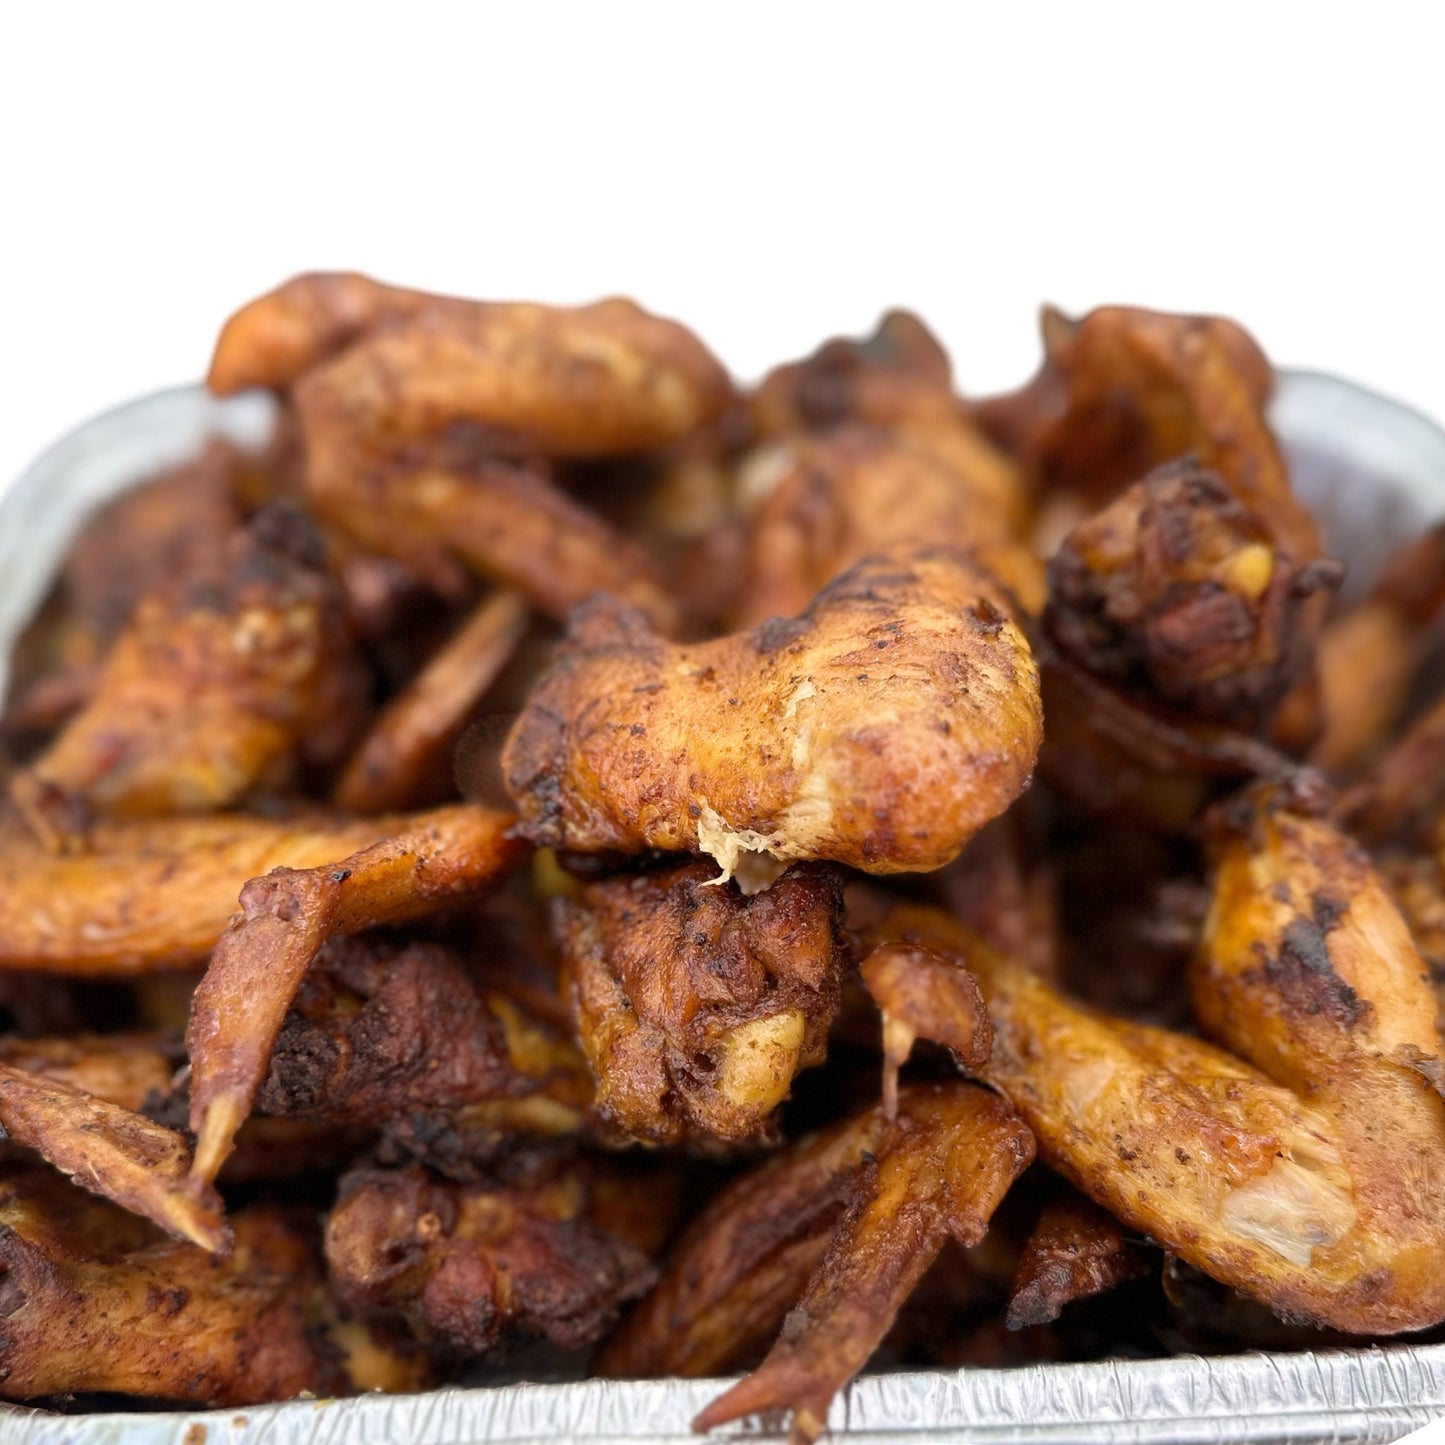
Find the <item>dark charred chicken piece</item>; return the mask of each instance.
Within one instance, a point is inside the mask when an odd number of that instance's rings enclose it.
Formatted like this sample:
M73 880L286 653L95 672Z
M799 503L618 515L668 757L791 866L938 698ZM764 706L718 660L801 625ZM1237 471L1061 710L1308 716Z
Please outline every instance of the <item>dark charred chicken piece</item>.
M561 1029L538 1017L500 981L490 984L486 964L468 966L452 951L432 943L389 944L373 939L337 940L327 945L309 969L279 1035L256 1107L261 1113L380 1128L393 1145L451 1171L483 1158L514 1136L572 1136L589 1123L593 1086L585 1060Z
M332 1285L340 1301L371 1319L400 1321L444 1359L481 1356L510 1334L542 1336L563 1349L577 1349L596 1343L613 1324L621 1306L645 1292L656 1275L646 1255L591 1223L589 1180L580 1166L538 1183L515 1186L449 1183L416 1164L400 1170L358 1169L344 1177L326 1226L326 1256Z
M331 764L350 742L369 685L351 650L338 594L321 569L321 554L307 522L298 514L269 511L228 541L216 567L192 574L170 589L144 597L107 657L89 701L41 756L11 782L11 793L38 834L54 846L76 845L93 816L121 819L223 810L258 788L281 786L298 763Z
M4 1169L0 1175L0 1392L12 1400L101 1391L218 1407L265 1403L298 1396L425 1388L428 1370L415 1350L395 1349L364 1325L342 1319L327 1295L310 1222L275 1208L257 1205L236 1214L234 1247L223 1260L190 1245L166 1240L144 1221L77 1191L46 1171Z
M553 903L553 919L578 1039L597 1080L597 1109L603 1118L630 1137L664 1143L690 1135L744 1141L765 1129L798 1071L823 1062L829 1026L837 1012L846 954L841 941L841 880L836 869L817 864L791 867L767 890L747 898L732 882L719 883L710 863L697 863L592 883Z
M1020 1258L1007 1309L1006 1324L1014 1330L1053 1322L1068 1304L1100 1294L1143 1276L1150 1270L1149 1250L1129 1237L1116 1218L1067 1186L1046 1204Z

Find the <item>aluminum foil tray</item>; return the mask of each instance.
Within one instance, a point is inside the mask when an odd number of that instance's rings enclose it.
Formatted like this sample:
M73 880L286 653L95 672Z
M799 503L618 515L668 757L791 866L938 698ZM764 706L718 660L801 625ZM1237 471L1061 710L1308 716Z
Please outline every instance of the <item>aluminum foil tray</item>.
M1391 1345L1361 1350L882 1374L861 1378L834 1404L828 1427L858 1445L947 1440L1034 1445L1193 1445L1197 1442L1254 1442L1271 1445L1392 1441L1445 1415L1445 1345ZM405 1397L375 1395L339 1401L301 1401L243 1410L63 1415L0 1405L0 1445L465 1445L559 1445L585 1441L694 1442L689 1422L724 1386L717 1381L518 1383L451 1389ZM1391 546L1445 512L1445 432L1413 412L1339 379L1298 372L1284 374L1270 413L1299 490L1321 518L1328 550L1350 559L1349 591L1366 590ZM38 459L0 501L0 695L14 638L43 597L66 542L89 510L140 478L195 453L209 435L221 433L242 444L261 444L274 422L274 403L256 394L218 403L194 386L148 396L87 423ZM733 1428L719 1434L753 1440L773 1438L765 1429Z

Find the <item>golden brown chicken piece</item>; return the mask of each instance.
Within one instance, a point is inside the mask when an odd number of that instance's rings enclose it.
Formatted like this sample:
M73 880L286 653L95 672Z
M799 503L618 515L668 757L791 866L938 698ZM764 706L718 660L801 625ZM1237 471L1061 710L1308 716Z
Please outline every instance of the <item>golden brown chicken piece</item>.
M172 1235L220 1253L228 1247L230 1235L222 1220L220 1201L209 1188L187 1195L179 1190L191 1166L191 1151L185 1136L136 1113L57 1080L0 1063L0 1126L10 1141L33 1149L79 1185L153 1221Z
M796 1307L785 1319L780 1337L760 1367L706 1408L694 1423L700 1431L747 1416L777 1410L791 1410L793 1442L812 1441L823 1429L832 1399L865 1364L907 1298L950 1237L967 1246L982 1240L995 1207L1035 1155L1031 1134L1004 1100L964 1082L908 1088L900 1097L898 1116L881 1138L877 1155L864 1162L859 1188Z
M511 585L555 618L595 591L613 592L670 629L677 619L641 552L530 469L503 464L496 457L600 455L641 451L679 439L716 416L733 395L725 371L691 333L619 299L576 308L480 303L400 291L355 277L303 276L243 309L224 329L211 367L211 388L224 393L245 385L293 386L306 445L308 486L318 511L380 553L397 556L436 581L456 580L459 564Z
M718 413L732 394L722 366L690 331L619 298L573 308L463 300L383 285L360 275L314 273L297 277L235 313L221 330L207 384L222 396L249 387L287 388L326 363L352 353L336 390L358 407L357 417L383 439L428 436L463 420L484 433L490 449L518 454L589 455L646 450L682 436Z
M776 445L766 455L770 487L753 512L742 621L744 627L801 613L823 587L867 555L906 545L954 547L971 552L1007 587L1025 612L1036 613L1043 607L1045 588L1041 564L1016 539L1012 518L994 497L948 463L910 441L873 428L850 424L817 438ZM759 475L762 467L754 460L751 473Z
M1043 1159L1131 1229L1141 1231L1216 1279L1296 1319L1349 1332L1383 1334L1425 1327L1445 1318L1445 1280L1429 1261L1440 1258L1445 1180L1445 1107L1428 1077L1439 1072L1434 999L1426 971L1379 876L1351 843L1327 824L1292 811L1298 801L1267 787L1244 795L1233 809L1236 832L1222 827L1215 837L1213 903L1193 982L1196 1013L1236 1054L1183 1035L1115 1020L1081 1009L932 910L900 906L875 936L910 939L962 959L980 981L995 1027L995 1046L981 1076L1008 1095L1035 1132Z
M985 1003L976 981L954 960L925 949L890 942L873 949L860 964L860 975L882 1017L884 1115L891 1120L897 1115L898 1075L919 1037L947 1046L960 1070L976 1072L989 1057L993 1034Z
M92 816L123 818L221 810L256 788L280 783L298 761L333 762L348 743L361 713L369 682L353 656L335 588L321 569L321 553L308 523L298 514L271 510L227 543L217 568L192 573L173 588L144 598L108 656L89 702L42 755L10 784L12 795L40 836L58 845L82 836Z
M580 1167L540 1183L511 1187L447 1182L414 1164L402 1170L357 1169L343 1178L326 1227L326 1255L333 1287L342 1302L373 1319L402 1321L437 1354L459 1359L484 1354L508 1334L539 1335L568 1350L594 1344L613 1324L622 1305L644 1293L656 1275L645 1254L591 1224L589 1181Z
M521 833L539 844L580 851L657 849L706 853L749 888L793 860L829 859L878 873L932 869L949 861L977 829L1008 806L1029 780L1042 731L1036 673L1028 647L995 584L961 554L941 550L907 552L866 560L828 587L803 616L709 643L670 647L635 613L603 600L583 609L512 731L504 756L508 787L522 814Z
M168 1040L154 1033L134 1031L109 1034L77 1034L66 1036L30 1038L0 1037L0 1064L50 1079L134 1112L141 1112L148 1099L160 1100L170 1092L174 1076L184 1060L184 1051L179 1040Z
M332 792L332 803L342 810L364 813L392 811L431 803L439 775L450 785L450 754L471 712L506 665L523 634L529 617L525 602L512 592L498 591L489 595L438 651L409 685L379 713L371 728L346 765Z
M272 1402L307 1392L326 1396L370 1389L424 1389L428 1370L414 1351L397 1350L364 1326L342 1319L326 1296L315 1239L305 1222L279 1209L258 1205L236 1215L234 1249L224 1260L160 1237L149 1225L101 1201L87 1197L44 1171L5 1169L0 1181L0 1395L21 1400L79 1392L100 1391L217 1406Z
M1174 315L1127 307L1102 307L1075 321L1047 309L1042 317L1045 359L1038 375L1018 393L982 403L974 412L1017 458L1039 488L1079 493L1092 507L1102 504L1157 466L1192 455L1204 469L1217 473L1242 505L1300 565L1319 553L1314 521L1292 494L1282 459L1262 411L1272 386L1272 368L1250 336L1234 323L1214 317Z
M406 822L396 817L355 820L311 812L287 820L238 815L98 825L89 834L90 853L79 856L44 855L29 836L0 831L0 970L34 969L72 976L118 977L203 961L227 926L244 882L278 867L306 869L343 857L397 832Z
M311 962L328 938L411 921L497 886L526 854L526 846L511 836L513 816L475 807L455 806L413 816L399 832L348 857L306 870L279 868L248 882L240 893L240 911L217 944L206 973L194 995L186 1039L190 1062L190 1125L197 1139L192 1182L199 1188L210 1184L234 1145L236 1130L249 1114L289 1008Z
M1131 1239L1116 1219L1106 1211L1066 1186L1043 1210L1019 1260L1007 1309L1006 1324L1013 1331L1055 1321L1067 1304L1104 1293L1149 1273L1150 1255L1143 1245Z
M576 1135L588 1124L594 1086L585 1060L565 1032L537 1016L483 965L471 967L441 945L420 942L398 945L361 939L332 941L309 969L275 1044L267 1077L255 1104L261 1113L379 1127L391 1143L450 1172L473 1165L515 1136Z
M823 1062L828 1030L838 1008L843 965L841 883L837 870L821 865L795 865L764 892L746 898L731 881L718 886L711 864L695 862L657 872L606 879L553 902L553 927L560 949L577 1037L597 1080L597 1109L604 1119L634 1138L667 1144L691 1134L743 1141L765 1129L798 1071Z
M646 554L633 542L556 487L544 465L477 456L455 442L445 449L436 443L418 458L346 456L325 472L313 461L308 477L315 511L373 552L397 559L439 591L464 596L473 572L518 592L540 613L558 621L594 593L608 593L637 608L669 633L677 626L677 611Z
M834 429L860 425L888 434L895 442L925 455L952 474L985 515L975 520L1014 538L1027 528L1027 498L1018 467L985 436L953 394L950 360L919 319L903 311L885 315L873 336L861 341L833 339L805 360L776 367L747 400L755 433L765 441L795 441L801 436L827 437ZM764 477L776 474L776 463L766 446L746 470Z
M1306 601L1341 577L1339 564L1305 563L1271 541L1268 531L1231 493L1219 476L1188 462L1160 467L1073 530L1051 561L1045 626L1058 652L1091 675L1114 684L1142 706L1175 709L1181 714L1259 734L1286 694L1312 665L1319 609Z

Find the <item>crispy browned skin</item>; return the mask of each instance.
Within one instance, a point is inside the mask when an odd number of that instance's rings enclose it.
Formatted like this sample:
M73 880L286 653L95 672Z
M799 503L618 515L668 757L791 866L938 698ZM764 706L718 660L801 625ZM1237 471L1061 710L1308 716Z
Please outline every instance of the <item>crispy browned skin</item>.
M434 781L440 758L448 757L470 713L509 660L524 631L528 616L526 604L515 594L501 590L488 596L411 682L378 716L333 788L332 802L343 810L365 813L392 811L432 800L416 796Z
M655 1274L645 1254L590 1224L588 1180L580 1169L526 1188L455 1184L413 1165L400 1170L359 1169L344 1177L326 1228L326 1255L333 1287L343 1302L373 1317L400 1320L439 1353L465 1357L483 1354L508 1334L540 1335L563 1348L576 1349L597 1342L614 1322L620 1306L646 1291Z
M15 1400L96 1390L216 1406L261 1403L290 1398L305 1390L322 1396L372 1388L415 1389L427 1383L423 1364L390 1351L364 1328L341 1322L326 1298L314 1239L304 1225L283 1211L259 1205L241 1212L235 1219L235 1247L224 1260L161 1237L146 1223L78 1192L45 1171L5 1170L0 1185L0 1394Z
M992 1046L992 1029L978 984L956 961L926 949L891 942L873 949L859 966L862 978L882 1017L884 1058L883 1101L885 1116L892 1120L897 1108L898 1074L919 1037L948 1046L961 1070L975 1072L986 1061Z
M36 1075L41 1075L132 1111L140 1111L149 1097L161 1098L170 1091L172 1079L184 1056L178 1041L171 1043L148 1031L111 1034L78 1034L62 1037L18 1038L0 1036L0 1063Z
M250 1111L287 1012L309 964L329 937L410 921L499 884L526 853L525 845L510 836L513 816L475 807L458 806L413 816L394 836L350 856L307 870L278 869L248 882L240 893L240 912L217 944L206 973L194 996L186 1038L190 1061L190 1125L197 1138L193 1178L198 1187L210 1184L233 1146L237 1128Z
M285 821L238 815L97 826L88 837L90 852L79 857L42 854L31 838L0 832L0 969L34 969L79 976L123 976L204 960L228 924L244 882L277 867L306 869L350 854L394 833L405 824L395 817L355 820L314 813Z
M1221 318L1164 314L1131 307L1102 307L1075 321L1048 310L1044 316L1045 360L1037 377L1019 393L985 404L980 413L995 433L1006 437L1039 487L1081 492L1096 506L1159 465L1191 455L1205 468L1219 474L1246 509L1269 528L1270 535L1302 565L1319 552L1314 522L1291 493L1282 458L1264 419L1263 406L1271 385L1270 365L1244 330Z
M1445 1278L1437 1269L1445 1176L1445 1106L1427 1076L1439 1073L1435 1004L1427 972L1379 876L1354 846L1326 823L1297 814L1279 790L1261 789L1242 798L1215 841L1213 903L1193 981L1195 1012L1236 1054L1186 1036L1106 1018L1072 1004L1016 963L1002 959L940 914L917 908L898 908L879 935L910 938L962 958L980 981L995 1025L995 1047L981 1076L1006 1092L1035 1131L1042 1157L1096 1202L1213 1277L1295 1319L1351 1332L1380 1334L1420 1328L1445 1318Z
M835 338L803 361L776 367L747 400L755 432L763 439L788 441L803 435L825 436L836 429L859 423L890 435L895 441L926 454L951 473L985 515L975 518L975 526L998 527L1008 536L1021 534L1027 521L1027 500L1018 467L983 434L954 396L949 358L920 320L904 311L886 314L872 336L860 341Z
M787 1093L797 1071L821 1063L838 1002L845 954L841 940L841 881L837 870L821 865L795 865L764 892L746 898L731 881L718 886L712 865L696 861L678 868L597 882L553 903L554 931L562 956L577 1037L597 1079L597 1109L605 1119L635 1138L671 1143L689 1133L739 1140L758 1134Z
M812 1441L823 1430L831 1400L865 1364L906 1299L950 1236L968 1247L981 1242L997 1204L1034 1157L1034 1140L1005 1100L964 1082L911 1088L900 1097L898 1114L862 1177L867 1181L844 1217L798 1305L785 1320L781 1336L760 1367L706 1408L693 1423L701 1431L745 1416L785 1409L792 1412L792 1441Z
M0 1063L0 1124L11 1141L32 1148L83 1187L153 1221L178 1238L188 1240L213 1251L225 1251L230 1235L222 1220L219 1200L208 1188L187 1196L176 1188L187 1176L192 1160L186 1137L145 1117L58 1080Z
M1150 1262L1147 1250L1131 1239L1113 1216L1068 1187L1046 1204L1020 1258L1007 1309L1006 1322L1010 1330L1022 1329L1056 1320L1067 1304L1109 1291L1148 1272Z
M902 545L955 547L974 551L1030 613L1042 608L1045 590L1039 562L1015 540L1010 515L968 476L906 438L852 424L815 439L803 439L773 448L766 461L775 479L752 517L747 579L741 621L745 627L802 612L825 585L867 555Z
M588 1120L593 1090L586 1062L569 1037L501 988L489 985L486 967L467 968L458 956L439 945L419 942L398 946L360 940L345 946L329 945L308 971L275 1045L256 1107L263 1113L380 1126L394 1142L427 1159L483 1153L487 1144L514 1135L576 1134Z
M324 469L314 461L308 473L314 509L371 551L395 558L443 592L464 593L473 572L517 591L538 611L560 622L574 606L596 593L607 593L643 611L666 632L676 627L677 613L648 556L632 541L556 487L543 465L471 455L461 448L458 457L431 449L418 455L371 458L347 454Z
M1220 477L1189 462L1161 467L1074 529L1049 563L1049 600L1044 623L1058 651L1095 676L1112 682L1145 704L1172 706L1187 715L1258 733L1311 662L1319 609L1305 602L1329 580L1338 580L1338 568L1327 577L1318 562L1305 569L1233 495Z
M269 512L228 542L216 567L191 574L175 586L144 598L109 654L88 704L39 758L11 782L11 793L41 837L58 843L83 830L91 817L133 818L223 809L263 783L279 783L298 757L321 763L333 761L349 740L361 712L367 681L352 655L336 590L321 569L321 554L308 525L298 514Z
M491 448L528 454L585 455L645 450L684 435L720 411L732 393L725 371L690 331L618 297L576 308L471 301L385 286L358 275L301 275L236 312L221 331L207 383L220 395L255 385L283 389L334 358L348 362L335 372L337 390L350 398L363 425L386 437L428 435L456 421L467 421L484 432Z
M792 860L829 859L878 873L935 868L950 860L981 825L1007 807L1029 781L1041 731L1036 672L1026 643L993 583L957 552L917 551L866 560L829 586L802 617L710 643L671 647L630 611L602 601L583 610L512 731L504 756L507 783L522 815L521 831L535 842L581 851L659 849L710 854L730 878L739 867L772 871Z

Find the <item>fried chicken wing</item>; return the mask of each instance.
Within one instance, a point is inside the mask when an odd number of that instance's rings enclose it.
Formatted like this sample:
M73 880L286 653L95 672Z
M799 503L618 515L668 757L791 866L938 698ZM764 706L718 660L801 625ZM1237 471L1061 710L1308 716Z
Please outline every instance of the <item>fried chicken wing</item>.
M276 869L247 883L240 893L240 911L215 948L207 971L194 996L186 1037L190 1063L190 1123L197 1140L192 1179L198 1187L210 1184L233 1146L237 1128L251 1110L288 1009L313 958L329 937L410 921L498 885L525 854L525 845L509 836L513 817L481 808L458 806L413 816L400 831L348 857L309 869Z
M537 843L580 851L661 849L709 854L729 878L741 868L745 887L794 860L829 859L878 873L939 868L1027 785L1039 743L1041 723L1033 660L994 583L957 552L915 551L866 560L825 589L802 617L710 643L670 647L635 614L605 601L583 609L511 733L504 756L508 787L522 814L521 833Z
M35 969L58 975L120 977L203 961L226 928L244 883L275 868L306 869L346 856L394 833L405 824L395 817L359 820L314 813L278 820L246 815L167 819L96 826L88 835L89 852L78 856L44 855L27 836L0 831L0 970Z
M210 1189L187 1194L178 1189L191 1167L191 1150L184 1136L145 1117L58 1080L0 1063L0 1124L9 1140L32 1149L83 1187L155 1222L174 1236L220 1253L228 1247L230 1235L222 1220L219 1200Z
M471 712L507 663L524 632L528 616L526 604L513 593L498 590L487 597L402 692L383 709L345 767L332 792L332 802L343 810L365 813L392 811L432 801L425 793L445 764L450 783L450 753Z
M331 370L331 390L350 410L353 423L378 439L428 436L458 421L482 431L491 449L515 454L586 455L646 450L682 436L716 415L731 397L731 385L721 365L688 329L619 298L573 308L468 301L382 285L357 274L302 274L235 313L221 331L207 383L220 396L251 386L286 389L319 369Z
M573 1135L582 1131L590 1116L593 1088L586 1062L568 1036L489 979L485 967L468 968L456 954L434 943L395 945L364 939L332 941L309 969L278 1036L256 1105L261 1113L378 1126L392 1143L451 1172L517 1135Z
M41 837L60 844L82 832L91 816L126 818L222 810L262 783L273 782L299 757L320 763L333 762L348 742L361 711L367 680L353 657L335 588L321 570L321 555L307 523L298 514L266 513L227 543L217 568L192 573L173 588L144 598L108 656L89 702L31 767L11 781L11 793Z
M597 1342L612 1325L621 1306L646 1291L655 1275L649 1260L637 1248L598 1229L589 1219L590 1191L584 1171L576 1169L535 1185L520 1187L450 1183L414 1164L401 1170L358 1169L345 1177L326 1225L326 1255L333 1287L343 1302L372 1318L400 1320L439 1353L461 1358L481 1356L509 1334L540 1335L562 1348L577 1349Z
M1097 507L1159 465L1192 455L1202 467L1219 475L1242 505L1300 565L1319 554L1314 521L1291 492L1283 460L1265 421L1263 406L1272 387L1272 368L1252 339L1234 323L1213 317L1174 315L1127 307L1102 307L1075 321L1049 310L1043 316L1045 359L1037 377L1019 393L982 404L976 412L994 434L1005 440L1041 489L1077 492Z
M785 1318L780 1338L760 1367L710 1405L698 1417L694 1427L702 1431L746 1416L777 1410L791 1410L793 1442L812 1441L823 1429L832 1399L865 1364L907 1298L950 1236L969 1246L982 1240L995 1207L1035 1155L1032 1135L1004 1100L966 1083L911 1088L900 1097L898 1115L882 1139L878 1156L865 1164L859 1178L866 1181L848 1208L798 1304Z
M178 1040L172 1042L149 1032L123 1032L112 1034L85 1034L32 1038L0 1037L0 1064L34 1075L41 1075L134 1112L140 1112L148 1099L168 1095L176 1072L183 1062L184 1052Z
M1045 594L1042 571L1034 556L1017 542L1010 516L966 475L908 440L871 428L851 424L819 438L775 446L768 456L770 487L753 514L742 622L746 627L802 612L823 587L867 555L902 546L948 546L972 551L1007 587L1024 610L1036 613L1042 608Z
M1383 1334L1424 1327L1445 1318L1445 1282L1428 1262L1439 1257L1440 1190L1445 1187L1445 1106L1430 1082L1439 1070L1434 998L1426 971L1379 876L1353 845L1325 822L1302 816L1288 794L1266 788L1244 795L1215 841L1213 903L1193 979L1195 1010L1237 1054L1184 1035L1110 1019L1074 1005L1012 961L1004 960L935 911L900 906L877 936L906 938L963 959L980 982L995 1026L995 1046L980 1076L1008 1094L1037 1136L1042 1157L1097 1203L1216 1279L1296 1319L1349 1332Z
M1006 1324L1013 1331L1055 1321L1067 1304L1112 1290L1122 1284L1142 1277L1149 1271L1149 1254L1140 1243L1131 1240L1115 1218L1092 1202L1068 1187L1046 1204L1020 1258L1008 1303Z
M1415 721L1366 775L1340 799L1339 816L1359 835L1373 843L1395 836L1409 837L1412 832L1429 834L1431 822L1445 814L1445 696Z
M0 1395L21 1400L78 1392L101 1391L207 1405L239 1405L288 1399L304 1391L327 1396L374 1388L413 1390L426 1384L425 1364L412 1352L398 1352L363 1326L341 1320L325 1293L315 1240L300 1221L280 1210L260 1205L237 1213L234 1250L221 1260L193 1246L164 1240L146 1223L78 1192L43 1171L6 1169L0 1180Z
M766 891L747 898L730 882L717 887L713 868L701 861L662 871L607 879L553 902L554 931L560 947L578 1039L597 1080L597 1108L605 1119L633 1138L672 1143L690 1133L738 1141L759 1134L786 1095L797 1071L821 1063L840 994L840 978L846 958L841 939L841 881L836 869L814 864L793 866Z

